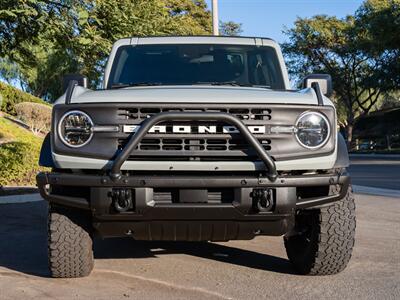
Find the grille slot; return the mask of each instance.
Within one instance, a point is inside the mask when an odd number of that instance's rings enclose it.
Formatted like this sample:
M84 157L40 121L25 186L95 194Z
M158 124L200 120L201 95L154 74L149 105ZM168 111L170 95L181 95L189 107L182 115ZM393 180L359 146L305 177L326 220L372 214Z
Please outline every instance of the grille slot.
M141 121L154 115L163 112L220 112L229 113L237 117L242 120L271 120L271 109L265 108L256 108L252 109L244 108L195 108L170 107L166 108L138 107L132 108L119 108L117 112L118 119L127 120L137 120Z
M150 155L173 154L177 156L202 156L225 155L242 157L245 156L255 156L254 151L247 141L239 137L235 138L215 139L211 138L198 139L176 138L173 139L169 138L159 138L155 139L151 138L144 138L136 148L132 156L133 159L136 156ZM259 141L267 152L271 150L271 139L259 138ZM127 139L118 139L118 149L123 149L127 143Z

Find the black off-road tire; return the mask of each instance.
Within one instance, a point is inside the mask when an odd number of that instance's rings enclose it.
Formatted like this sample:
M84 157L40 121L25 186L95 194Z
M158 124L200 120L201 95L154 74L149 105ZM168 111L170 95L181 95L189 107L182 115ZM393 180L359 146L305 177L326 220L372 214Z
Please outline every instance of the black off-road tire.
M71 210L50 205L48 217L48 251L49 267L51 276L55 278L72 278L88 276L92 271L94 264L90 223L88 217L84 215L79 211Z
M288 235L284 237L285 248L289 259L298 273L306 275L329 275L338 273L345 269L350 259L355 240L355 230L356 226L355 205L351 185L348 190L345 198L329 206L313 210L307 210L299 211L296 217L296 225L294 233ZM338 186L333 186L331 192L337 193L339 188Z

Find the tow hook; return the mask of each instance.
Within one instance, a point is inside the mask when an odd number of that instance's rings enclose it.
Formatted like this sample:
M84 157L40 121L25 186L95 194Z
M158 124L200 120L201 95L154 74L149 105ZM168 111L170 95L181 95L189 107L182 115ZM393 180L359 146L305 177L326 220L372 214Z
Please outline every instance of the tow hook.
M253 200L253 205L255 209L261 212L265 212L270 211L273 207L274 202L273 195L273 190L269 188L265 188L267 189L254 189L252 193L251 192L251 196Z
M119 188L117 189L113 189L111 193L111 197L113 201L114 208L119 212L125 212L133 208L132 192L131 189L127 189Z

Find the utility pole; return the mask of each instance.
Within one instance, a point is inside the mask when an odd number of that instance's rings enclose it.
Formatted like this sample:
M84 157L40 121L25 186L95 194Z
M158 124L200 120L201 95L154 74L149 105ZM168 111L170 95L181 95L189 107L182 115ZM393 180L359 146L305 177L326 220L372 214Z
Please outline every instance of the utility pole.
M219 34L219 25L218 8L218 0L212 0L212 8L213 26L213 35L218 36Z

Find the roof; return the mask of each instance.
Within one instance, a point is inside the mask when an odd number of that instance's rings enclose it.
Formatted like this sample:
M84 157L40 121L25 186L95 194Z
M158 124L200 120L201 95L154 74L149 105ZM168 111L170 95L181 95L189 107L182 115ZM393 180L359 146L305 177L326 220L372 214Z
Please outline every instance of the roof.
M277 46L278 44L273 40L269 38L259 37L226 36L207 36L204 35L200 36L160 36L138 37L130 37L118 40L115 44L129 44L134 45L157 44L218 44L241 45L248 45L271 46Z

